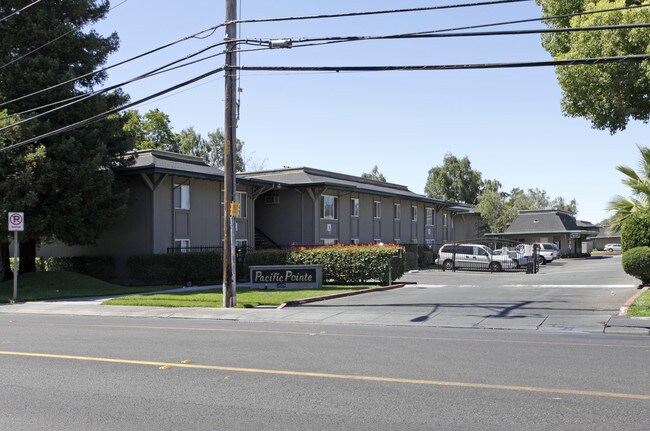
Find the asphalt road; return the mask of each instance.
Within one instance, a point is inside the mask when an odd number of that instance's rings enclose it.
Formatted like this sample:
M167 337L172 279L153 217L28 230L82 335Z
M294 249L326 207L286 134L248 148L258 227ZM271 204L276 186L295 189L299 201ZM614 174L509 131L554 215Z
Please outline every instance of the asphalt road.
M0 315L0 429L7 430L295 430L352 429L357 430L498 430L646 430L650 400L649 337L504 331L483 331L421 327L311 325L272 323L260 324L203 320L31 315Z

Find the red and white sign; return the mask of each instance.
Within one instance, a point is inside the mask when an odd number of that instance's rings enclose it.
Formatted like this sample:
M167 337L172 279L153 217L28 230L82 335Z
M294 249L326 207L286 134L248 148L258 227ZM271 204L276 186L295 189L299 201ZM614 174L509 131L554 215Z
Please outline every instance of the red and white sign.
M24 212L8 212L8 231L24 231Z

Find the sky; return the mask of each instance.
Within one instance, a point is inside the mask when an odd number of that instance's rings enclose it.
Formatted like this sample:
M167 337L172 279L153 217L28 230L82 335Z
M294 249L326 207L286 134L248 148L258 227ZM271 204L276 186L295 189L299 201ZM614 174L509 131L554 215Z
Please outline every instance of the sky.
M267 169L305 166L353 175L369 172L376 164L389 182L405 185L414 192L423 194L429 169L441 165L446 153L469 158L472 168L481 172L483 178L500 180L504 192L516 187L545 189L550 198L577 199L579 219L597 223L608 217L607 202L616 195L630 195L616 166L638 167L640 156L637 145L646 146L648 125L632 121L625 131L611 135L608 131L594 130L586 119L565 117L561 110L562 94L552 67L490 70L350 73L322 72L241 72L240 77L240 106L237 136L243 143L249 166ZM247 66L349 66L420 65L544 61L552 58L541 46L539 34L529 35L387 41L366 41L280 50L252 50L256 47L243 44L238 63ZM359 17L241 24L238 37L252 39L387 35L541 17L541 9L532 1L511 4ZM195 0L180 2L152 0L113 0L108 17L93 27L99 34L119 33L121 48L108 59L109 65L224 22L225 0ZM175 133L190 126L203 135L224 126L224 74L218 74L136 108L142 113L157 108L169 115ZM240 19L251 19L315 15L464 3L468 0L330 0L326 1L240 0ZM110 70L107 85L119 83L223 40L226 32L221 27L204 40L192 39L143 59ZM225 64L223 55L200 63L122 87L134 101ZM501 27L497 29L545 28L539 22ZM220 53L219 46L208 53Z

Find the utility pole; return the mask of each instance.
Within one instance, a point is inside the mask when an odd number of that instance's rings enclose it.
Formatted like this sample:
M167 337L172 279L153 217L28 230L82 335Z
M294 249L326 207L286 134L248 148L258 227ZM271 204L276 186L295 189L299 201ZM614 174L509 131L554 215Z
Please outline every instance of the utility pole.
M227 309L236 305L236 263L235 216L239 213L235 202L236 180L235 158L237 117L236 97L237 91L237 58L235 53L237 32L236 26L237 14L237 0L226 0L226 12L225 16L226 28L225 83L225 112L224 135L224 227L223 260L223 306Z

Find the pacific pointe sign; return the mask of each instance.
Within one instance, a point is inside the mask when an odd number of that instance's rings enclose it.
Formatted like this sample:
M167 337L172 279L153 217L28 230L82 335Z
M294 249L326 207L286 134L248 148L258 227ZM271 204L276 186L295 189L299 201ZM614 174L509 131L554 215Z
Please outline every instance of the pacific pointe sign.
M322 265L292 265L284 266L272 265L270 266L250 266L250 278L253 288L272 289L322 288Z

